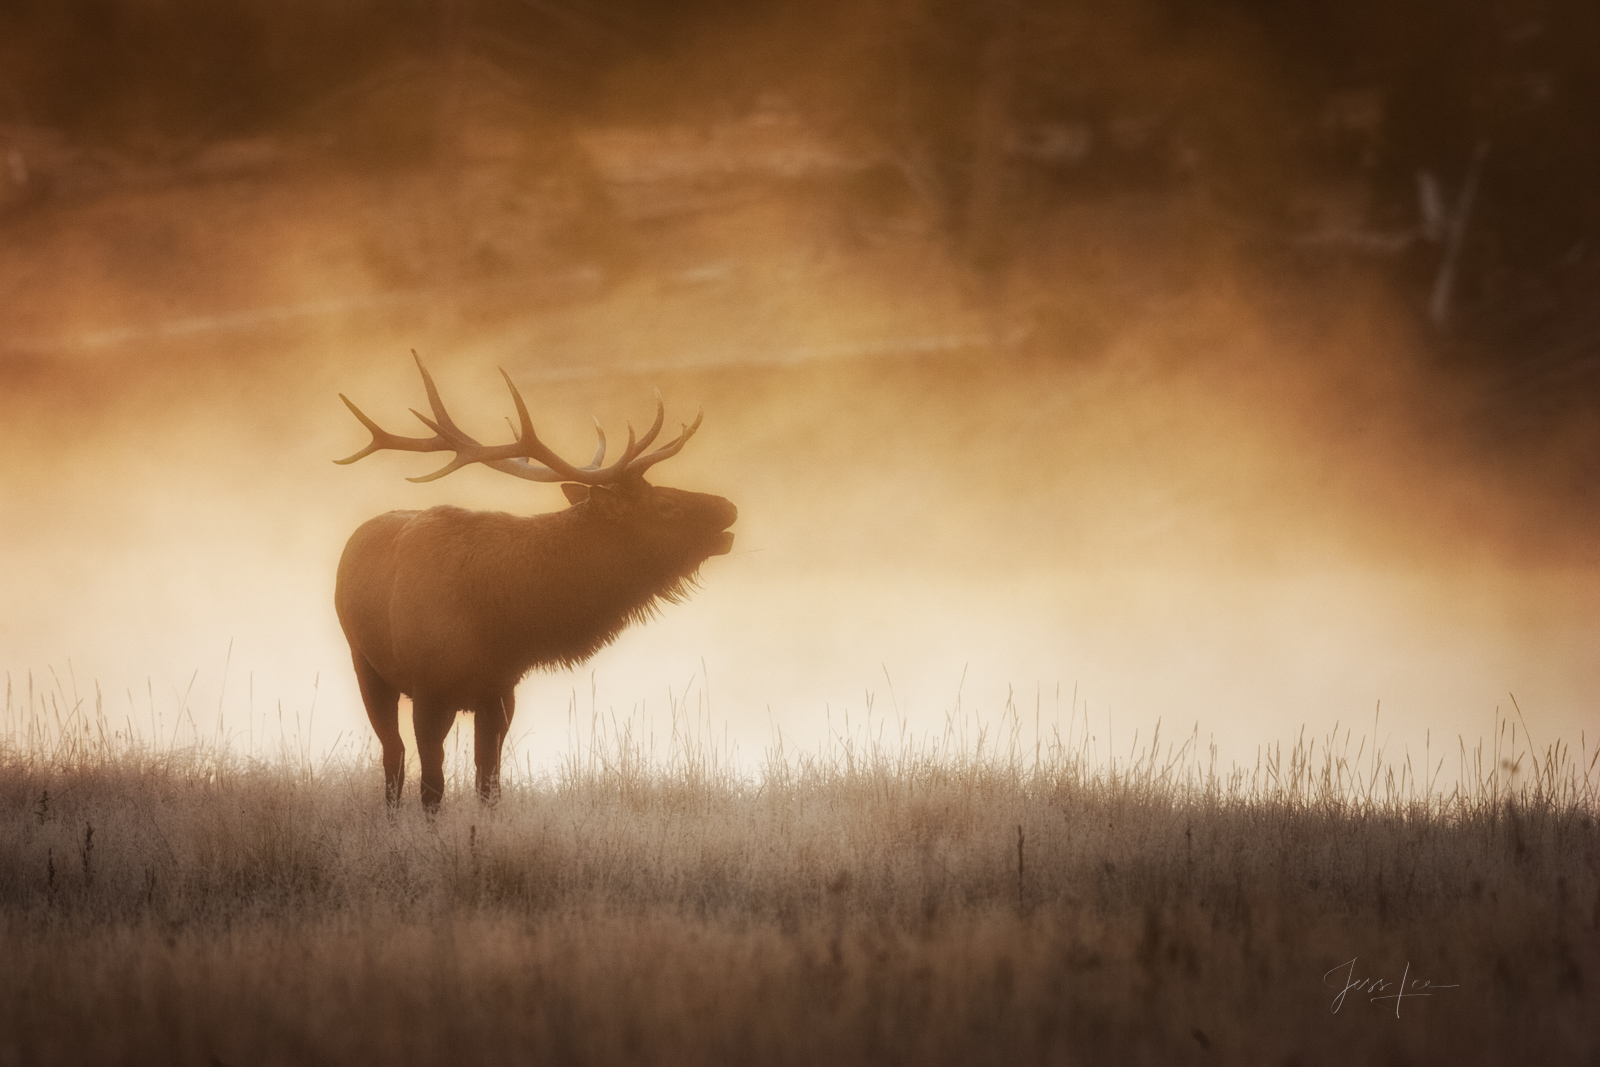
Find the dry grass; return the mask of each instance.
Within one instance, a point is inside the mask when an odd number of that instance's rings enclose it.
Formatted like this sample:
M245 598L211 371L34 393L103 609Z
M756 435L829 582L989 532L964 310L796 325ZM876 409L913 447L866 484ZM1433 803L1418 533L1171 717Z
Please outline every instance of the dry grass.
M58 718L32 696L10 707L0 761L0 1035L0 1064L113 1063L908 1062L1595 1062L1600 1050L1600 831L1595 758L1556 747L1535 762L1514 728L1486 748L1457 749L1462 784L1448 789L1341 737L1295 747L1247 771L1219 775L1195 746L1151 743L1133 764L1105 768L1071 738L1025 747L1013 712L997 732L890 745L844 738L818 754L770 753L762 776L741 778L686 721L658 759L628 731L600 727L549 780L513 780L493 812L454 791L438 819L383 809L376 762L352 757L316 766L290 744L270 760L245 760L215 738L149 747L78 707ZM1396 1003L1353 990L1335 1013L1330 971L1355 958L1355 977L1421 978L1456 987Z

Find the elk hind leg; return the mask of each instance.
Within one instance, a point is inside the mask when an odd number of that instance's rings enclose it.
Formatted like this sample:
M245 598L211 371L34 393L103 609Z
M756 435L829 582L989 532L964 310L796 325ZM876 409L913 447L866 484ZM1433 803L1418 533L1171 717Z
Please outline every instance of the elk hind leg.
M431 814L436 813L440 806L444 790L444 743L455 718L456 710L438 699L418 694L413 697L413 721L421 773L420 790L424 809Z
M365 658L358 652L353 655L356 676L367 714L381 745L387 803L392 806L399 804L405 773L405 750L398 723L398 690L383 679Z
M474 749L476 768L476 783L480 801L491 805L499 800L501 751L515 708L514 690L509 689L503 693L482 702L474 709L475 727Z

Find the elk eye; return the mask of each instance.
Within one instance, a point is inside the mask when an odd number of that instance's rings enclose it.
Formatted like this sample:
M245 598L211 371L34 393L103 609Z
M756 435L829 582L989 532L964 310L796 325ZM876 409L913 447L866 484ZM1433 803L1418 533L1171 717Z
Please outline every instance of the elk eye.
M658 514L663 518L669 520L675 520L681 517L682 512L681 508L674 504L670 503L663 503L658 505Z

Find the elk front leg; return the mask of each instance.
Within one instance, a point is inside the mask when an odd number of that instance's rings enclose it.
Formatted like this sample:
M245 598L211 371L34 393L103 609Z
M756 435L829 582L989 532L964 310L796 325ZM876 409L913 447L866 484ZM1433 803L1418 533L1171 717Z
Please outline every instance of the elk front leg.
M475 743L476 784L480 802L491 805L498 801L500 793L500 765L502 748L515 707L514 690L509 690L483 703L475 710Z

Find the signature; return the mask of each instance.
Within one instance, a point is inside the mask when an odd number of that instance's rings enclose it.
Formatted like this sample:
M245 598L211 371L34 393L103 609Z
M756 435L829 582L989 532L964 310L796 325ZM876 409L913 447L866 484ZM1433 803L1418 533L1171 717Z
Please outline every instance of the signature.
M1394 1000L1395 1014L1399 1018L1401 1001L1408 998L1432 996L1434 990L1459 988L1458 984L1436 984L1427 979L1409 979L1409 960L1397 986L1391 981L1376 977L1357 977L1356 970L1357 958L1352 959L1329 970L1324 976L1324 983L1340 990L1331 1002L1330 1013L1338 1013L1350 991L1369 994L1368 1001L1374 1004ZM1343 978L1330 983L1330 977L1343 972Z

